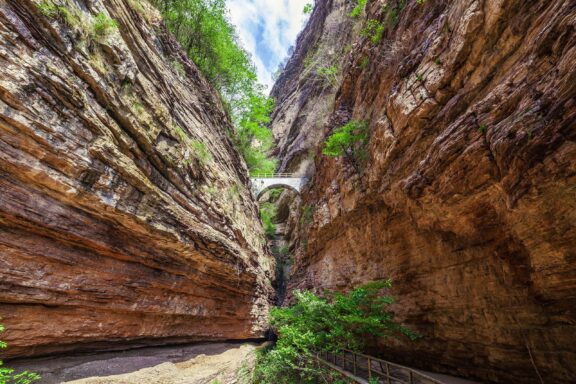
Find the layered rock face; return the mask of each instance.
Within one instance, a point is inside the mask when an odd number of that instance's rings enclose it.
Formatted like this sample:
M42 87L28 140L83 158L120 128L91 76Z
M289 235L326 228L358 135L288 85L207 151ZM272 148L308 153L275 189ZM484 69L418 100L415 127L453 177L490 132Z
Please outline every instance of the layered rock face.
M277 155L280 161L280 171L307 174L313 173L315 149L324 138L323 128L333 108L337 85L341 81L342 70L346 55L351 48L350 43L357 32L358 24L348 16L352 8L350 1L343 0L318 1L304 31L299 35L295 51L272 89L271 95L276 101L277 108L273 111L271 128L277 143Z
M0 6L0 316L8 331L1 336L10 346L4 357L29 356L76 350L115 348L196 340L241 339L263 336L270 299L273 261L268 255L256 208L248 188L247 169L224 132L230 125L217 96L169 36L155 10L143 2L123 0L91 1L68 1L65 9L27 0L1 1Z
M415 1L370 1L362 18L366 27L371 19L385 27L379 40L372 31L354 37L343 70L343 78L322 133L323 137L350 120L366 121L369 125L368 158L358 173L346 158L327 158L320 153L322 143L316 146L313 180L303 196L302 218L297 223L300 240L289 288L347 289L372 279L393 278L398 319L423 336L419 341L379 341L371 352L405 364L500 383L576 383L576 226L576 74L573 69L576 62L575 10L570 1L427 1L420 5ZM273 126L279 136L296 137L290 127L301 136L319 128L310 123L298 124L298 114L290 125L277 116ZM279 96L287 100L306 100L306 93ZM294 73L286 71L279 83L294 81ZM314 33L321 19L310 22L306 33ZM289 146L280 141L280 153L288 153ZM319 1L318 8L331 2Z

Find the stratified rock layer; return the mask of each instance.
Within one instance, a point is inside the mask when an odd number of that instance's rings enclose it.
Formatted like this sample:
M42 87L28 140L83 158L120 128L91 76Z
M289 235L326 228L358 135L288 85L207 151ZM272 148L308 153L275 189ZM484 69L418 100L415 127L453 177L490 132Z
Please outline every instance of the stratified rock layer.
M299 221L300 244L290 288L325 288L345 290L372 279L393 278L398 318L423 336L419 341L385 341L371 351L413 366L501 383L540 383L576 383L576 183L576 58L575 9L571 1L426 1L420 4L415 1L369 1L363 20L375 19L386 27L381 39L357 36L347 61L333 111L323 131L325 135L351 119L369 122L368 158L359 175L347 160L327 158L316 147L315 172L309 191L303 195L303 215ZM297 127L303 131L317 129L311 123ZM324 7L330 1L319 1L316 7ZM295 136L290 130L276 133ZM280 78L282 84L293 80Z
M119 0L67 2L68 15L57 9L40 9L30 0L1 1L0 6L0 316L8 331L1 336L10 345L6 357L39 355L71 350L115 348L194 340L239 339L263 336L271 288L269 280L274 266L265 249L263 233L247 184L247 169L224 133L230 126L216 95L165 30L155 10L144 2ZM115 20L119 26L108 33L94 33L95 16L101 12Z

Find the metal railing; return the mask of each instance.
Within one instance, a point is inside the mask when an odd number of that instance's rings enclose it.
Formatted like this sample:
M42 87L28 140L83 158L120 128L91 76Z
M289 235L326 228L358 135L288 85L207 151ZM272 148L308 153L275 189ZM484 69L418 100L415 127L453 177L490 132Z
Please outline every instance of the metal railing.
M253 178L299 178L303 177L297 174L293 173L259 173L255 174L251 174L250 177Z
M413 369L381 359L348 350L342 350L342 352L337 354L333 353L323 352L317 354L317 360L322 364L358 383L364 384L371 383L394 384L443 384L442 382L423 373Z

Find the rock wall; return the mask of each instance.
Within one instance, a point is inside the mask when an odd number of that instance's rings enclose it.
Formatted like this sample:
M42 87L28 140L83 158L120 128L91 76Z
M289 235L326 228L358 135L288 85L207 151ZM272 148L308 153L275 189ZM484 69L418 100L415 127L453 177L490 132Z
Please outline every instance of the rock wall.
M299 244L289 288L347 289L372 279L393 278L396 311L400 320L423 336L416 343L399 340L373 341L371 352L412 366L499 383L576 383L576 226L576 71L576 11L571 1L450 1L428 0L419 5L416 1L369 1L361 22L374 20L384 27L381 39L355 34L342 71L342 80L322 131L322 139L337 127L353 119L369 123L368 159L359 173L345 158L328 158L320 154L323 139L315 146L313 181L304 195L300 220L295 221ZM293 139L319 129L297 113L289 125L279 117L289 106L280 106L273 125L277 136ZM279 96L281 100L304 100L311 91ZM311 21L303 35L314 34L323 18ZM285 72L278 84L294 82L299 73ZM279 154L288 153L290 146L281 140ZM316 7L321 9L332 2L318 1Z
M166 31L156 11L145 2L126 0L87 1L73 0L56 2L66 8L46 7L52 3L27 0L0 0L0 316L8 331L1 336L10 346L4 357L31 356L78 350L107 349L198 340L244 339L264 336L274 263L265 248L264 234L248 186L247 168L225 134L230 125L217 96ZM119 27L98 31L97 21L114 19Z

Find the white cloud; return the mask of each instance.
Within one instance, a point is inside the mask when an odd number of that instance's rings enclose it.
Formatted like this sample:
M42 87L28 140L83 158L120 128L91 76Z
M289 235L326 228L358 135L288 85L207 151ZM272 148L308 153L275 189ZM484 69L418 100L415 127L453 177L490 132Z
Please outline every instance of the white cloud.
M297 36L306 21L308 16L303 13L304 6L312 0L228 0L227 4L230 12L230 19L237 29L241 42L247 51L252 54L260 82L267 86L269 91L273 83L272 74L287 54L289 47L294 44Z

